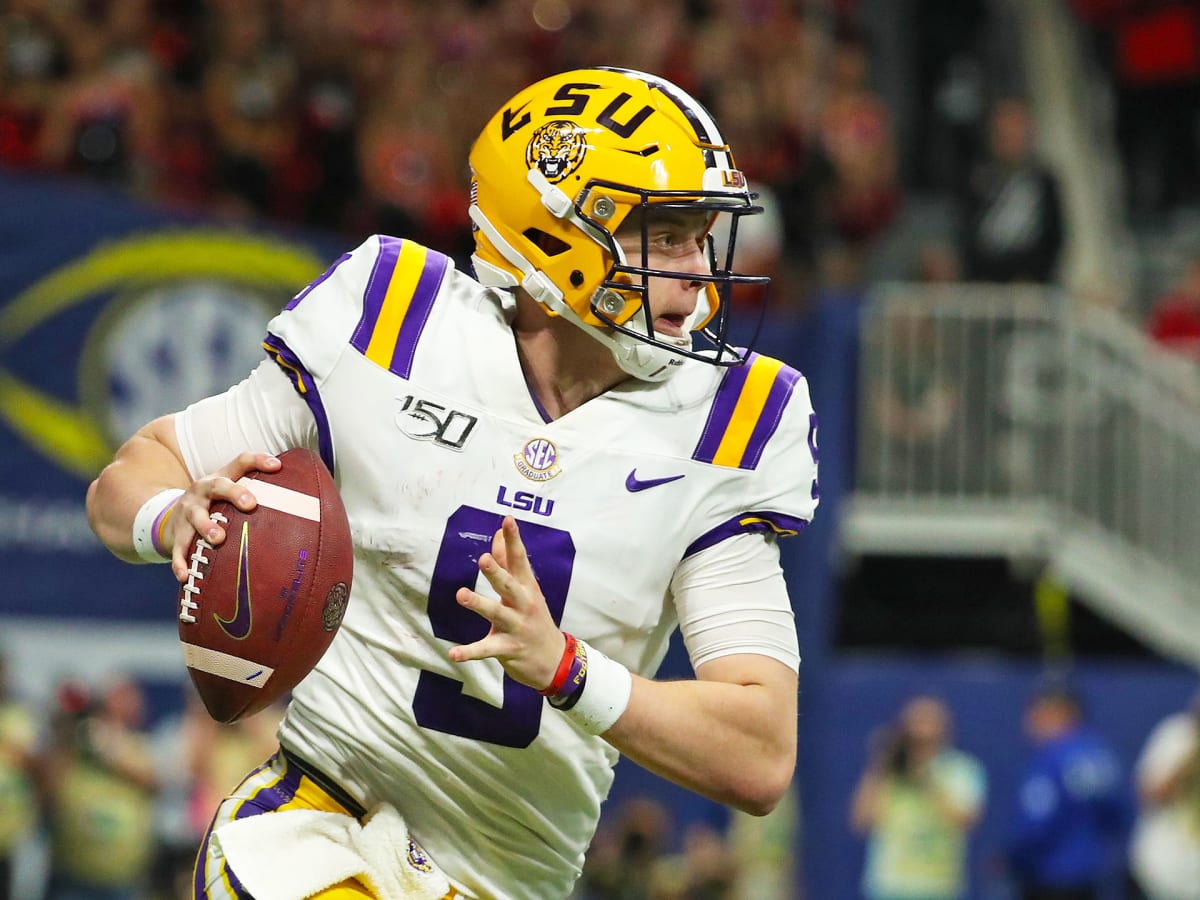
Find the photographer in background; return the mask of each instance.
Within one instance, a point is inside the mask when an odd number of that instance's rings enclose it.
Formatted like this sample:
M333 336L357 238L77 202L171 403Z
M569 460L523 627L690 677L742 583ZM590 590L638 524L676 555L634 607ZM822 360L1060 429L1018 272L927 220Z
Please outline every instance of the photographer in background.
M968 834L981 817L986 795L986 775L978 760L950 746L951 716L944 703L935 697L919 696L910 700L902 709L897 723L875 738L869 763L858 785L852 802L851 823L856 832L869 838L862 893L869 900L955 900L967 896L966 855Z
M119 677L108 683L97 698L84 683L68 680L57 688L58 709L51 725L50 744L42 761L42 786L47 806L51 865L46 900L134 900L141 896L152 858L154 844L152 820L154 797L160 785L142 727L145 699L141 687L130 678Z

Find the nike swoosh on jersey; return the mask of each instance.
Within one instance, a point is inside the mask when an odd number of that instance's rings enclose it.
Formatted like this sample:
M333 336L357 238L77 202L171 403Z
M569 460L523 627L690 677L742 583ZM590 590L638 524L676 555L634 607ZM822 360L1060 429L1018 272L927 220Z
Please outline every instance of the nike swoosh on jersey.
M232 639L241 640L247 637L252 628L251 598L249 580L249 553L248 522L243 522L239 555L236 591L236 605L233 616L227 620L218 613L214 613L214 617L222 630Z
M637 492L675 481L684 478L684 474L665 477L641 480L636 477L636 468L628 474L625 484L626 489L631 492Z

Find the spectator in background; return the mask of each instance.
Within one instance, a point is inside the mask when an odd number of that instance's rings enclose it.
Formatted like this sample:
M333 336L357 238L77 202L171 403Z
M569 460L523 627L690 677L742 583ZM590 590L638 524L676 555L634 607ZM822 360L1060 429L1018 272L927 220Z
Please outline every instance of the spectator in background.
M156 63L145 50L137 45L131 35L136 32L137 12L129 2L108 5L107 12L72 19L66 38L71 72L49 98L37 148L43 165L48 169L82 175L130 189L143 191L154 183L154 172L162 146L164 108Z
M949 5L942 0L912 0L910 7L914 99L908 133L911 138L906 155L912 162L915 184L918 188L954 192L961 190L970 160L975 156L985 110L984 88L988 78L986 44L989 24L985 0L960 0Z
M1088 900L1098 897L1103 878L1111 874L1111 861L1125 858L1121 848L1131 822L1132 807L1119 761L1109 742L1085 723L1081 701L1071 687L1057 678L1042 683L1027 706L1024 727L1035 748L1020 783L1015 824L1009 850L1009 861L1024 900Z
M143 900L191 900L193 862L204 829L194 827L189 817L193 782L192 772L185 762L192 751L193 740L187 723L192 715L192 705L200 705L190 680L185 680L181 694L182 706L159 717L147 737L158 777L158 790L155 796L152 830L154 841L154 857Z
M934 238L925 241L918 247L914 264L914 280L927 284L958 284L962 281L961 262L957 249L947 240Z
M1131 845L1131 870L1140 888L1150 900L1200 900L1200 694L1196 694L1190 709L1172 714L1157 725L1148 738L1138 761L1135 774L1140 809Z
M802 297L811 287L817 268L817 246L824 238L813 226L828 174L828 164L819 149L817 124L824 99L824 54L817 51L821 29L809 27L801 17L779 16L769 26L770 42L764 46L774 49L763 65L756 89L759 126L750 140L750 157L745 167L751 180L771 186L778 204L782 241L779 260L781 280L793 286L793 293Z
M1147 333L1158 343L1168 349L1200 361L1200 251L1187 262L1182 276L1171 289L1156 301L1147 322Z
M757 817L739 812L734 812L729 829L728 838L730 849L737 863L732 896L738 898L758 898L762 900L784 900L795 894L796 872L795 850L798 831L798 815L796 791L792 788L777 808L765 817Z
M40 162L37 143L46 108L57 84L67 71L68 64L65 37L68 14L49 0L11 0L0 14L0 163L20 169L36 167Z
M206 711L190 681L185 681L180 711L160 718L149 737L159 781L153 828L155 857L148 889L149 900L168 900L192 897L195 855L220 801L237 786L246 772L279 747L275 735L285 705L282 701L258 713L228 724L215 721Z
M977 759L951 746L951 714L941 699L919 695L905 704L896 723L878 738L852 800L851 823L856 832L868 838L867 859L862 891L869 900L899 900L904 897L925 900L957 900L967 894L967 837L981 817L986 795L986 774Z
M660 871L653 896L655 900L735 900L746 895L734 893L740 864L726 841L724 835L710 824L698 822L688 827L684 835L682 852L665 858L659 866ZM766 900L765 895L754 895Z
M1200 148L1196 126L1196 112L1200 97L1200 7L1185 0L1159 0L1155 2L1114 2L1110 0L1072 0L1071 4L1082 19L1096 29L1101 60L1108 65L1115 89L1116 140L1123 159L1127 201L1135 217L1153 217L1200 199Z
M189 814L196 840L192 848L193 854L221 801L239 785L245 774L278 749L277 732L287 702L281 701L254 715L226 724L212 719L194 694L189 693L184 726L186 760L191 778L191 794L189 800Z
M615 821L600 828L587 854L582 877L573 896L583 900L736 900L752 896L758 900L780 900L791 895L791 885L782 893L740 893L737 885L742 861L727 841L723 832L712 823L696 820L684 829L678 852L667 852L675 832L668 812L657 799L647 796L634 796L624 802Z
M652 900L658 891L662 876L662 860L665 850L664 844L671 829L669 815L660 803L648 797L634 797L624 802L613 824L599 828L586 855L579 891L584 900Z
M423 73L437 66L436 50L419 34L412 34L395 48L396 62L387 87L363 106L358 133L358 163L364 194L364 204L372 216L368 229L406 237L448 248L450 256L460 260L469 257L470 223L463 211L468 207L465 171L456 163L455 148L450 140L452 119L459 113L454 107L435 107L425 102L426 82Z
M875 478L879 487L889 490L926 492L957 477L965 437L960 412L963 402L961 348L940 335L939 320L922 305L878 317L873 340L882 344L879 367L874 368L865 390L869 413L868 429L864 432L864 461L870 468L863 476Z
M819 147L827 167L827 176L818 191L817 209L819 222L830 240L851 255L855 271L861 273L865 255L874 243L896 219L902 198L897 176L897 161L890 112L871 84L871 53L864 34L849 26L841 26L836 33L832 49L828 93L819 122Z
M305 150L296 160L297 196L303 200L303 206L290 212L312 225L325 228L342 228L346 226L348 209L359 190L355 151L359 110L351 63L342 49L344 43L330 40L323 34L305 34L297 43L307 62L300 72L297 92L300 124L300 144Z
M202 88L204 107L216 143L218 180L227 213L273 215L284 198L281 186L291 167L299 125L296 106L297 68L291 50L275 43L270 9L263 3L236 3L227 1L214 5L217 48L205 71Z
M1055 275L1063 241L1063 217L1057 177L1034 155L1034 122L1026 101L1009 97L996 103L989 116L989 154L972 169L968 188L964 256L969 280L991 282L1050 282Z
M22 839L32 832L37 822L37 810L33 779L34 751L36 736L36 725L32 713L10 694L5 657L0 656L0 900L9 900L13 896L13 881L16 849Z
M47 900L136 900L149 872L153 853L152 827L154 798L159 786L153 758L141 729L145 700L139 684L122 676L109 684L97 702L92 703L85 687L67 684L59 693L60 709L43 765L43 790L46 794L51 855Z

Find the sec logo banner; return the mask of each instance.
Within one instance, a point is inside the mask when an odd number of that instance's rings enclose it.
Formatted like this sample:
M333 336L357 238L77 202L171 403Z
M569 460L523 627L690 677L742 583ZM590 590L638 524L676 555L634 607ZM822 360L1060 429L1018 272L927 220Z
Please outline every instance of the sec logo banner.
M270 238L228 231L175 229L107 242L44 276L0 307L0 420L30 446L63 469L89 479L111 458L112 450L143 423L238 382L263 358L260 343L267 321L295 291L321 273L322 259L305 247ZM78 339L80 322L86 322L86 333L70 374L58 366L20 372L14 358L35 345L59 349ZM74 397L60 388L64 376L74 374Z

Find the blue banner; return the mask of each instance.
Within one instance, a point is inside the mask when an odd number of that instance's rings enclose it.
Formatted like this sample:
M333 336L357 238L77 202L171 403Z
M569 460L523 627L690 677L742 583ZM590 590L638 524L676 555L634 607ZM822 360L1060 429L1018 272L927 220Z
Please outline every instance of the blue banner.
M0 594L0 615L56 616L163 621L176 587L166 566L133 566L113 559L89 530L84 505L87 486L124 440L147 421L238 382L264 357L260 344L267 320L350 243L336 238L236 227L142 205L102 188L0 173L0 449L0 568L6 587Z

